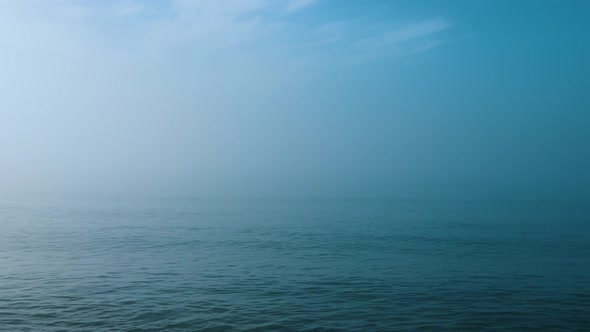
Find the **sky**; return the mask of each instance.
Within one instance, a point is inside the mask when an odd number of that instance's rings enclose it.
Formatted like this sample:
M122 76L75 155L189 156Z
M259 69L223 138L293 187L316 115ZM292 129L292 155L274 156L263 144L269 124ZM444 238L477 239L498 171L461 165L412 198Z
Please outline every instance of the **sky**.
M216 196L264 196L540 199L590 199L590 43L589 2L584 0L427 0L421 1L383 0L0 0L0 195L21 193L72 194L108 193Z

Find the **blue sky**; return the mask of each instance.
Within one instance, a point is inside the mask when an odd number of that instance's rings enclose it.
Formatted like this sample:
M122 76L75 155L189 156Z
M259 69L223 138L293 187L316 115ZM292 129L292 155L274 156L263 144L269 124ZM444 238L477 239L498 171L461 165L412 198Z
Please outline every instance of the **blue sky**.
M3 92L0 102L0 185L2 192L163 192L208 195L278 195L485 198L588 198L590 158L587 146L590 136L589 60L587 1L482 1L222 0L96 1L66 0L0 0L0 86Z

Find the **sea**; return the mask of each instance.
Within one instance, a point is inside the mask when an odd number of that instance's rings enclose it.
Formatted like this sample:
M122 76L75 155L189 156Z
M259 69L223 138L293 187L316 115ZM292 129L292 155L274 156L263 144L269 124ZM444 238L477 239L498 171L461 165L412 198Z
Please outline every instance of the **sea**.
M76 199L60 201L27 201L7 200L0 202L0 331L434 331L590 331L590 206L582 202L544 201L475 201L360 199L211 199L178 197L162 199Z

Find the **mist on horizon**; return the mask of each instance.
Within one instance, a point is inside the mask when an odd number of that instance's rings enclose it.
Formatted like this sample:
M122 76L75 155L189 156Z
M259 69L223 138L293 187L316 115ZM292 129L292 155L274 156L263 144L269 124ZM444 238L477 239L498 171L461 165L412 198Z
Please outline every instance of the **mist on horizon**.
M339 196L421 198L461 198L586 199L590 198L590 99L589 24L585 17L590 5L585 1L401 1L305 0L85 1L73 0L39 1L0 1L0 196L27 193L136 194L159 193L225 196Z

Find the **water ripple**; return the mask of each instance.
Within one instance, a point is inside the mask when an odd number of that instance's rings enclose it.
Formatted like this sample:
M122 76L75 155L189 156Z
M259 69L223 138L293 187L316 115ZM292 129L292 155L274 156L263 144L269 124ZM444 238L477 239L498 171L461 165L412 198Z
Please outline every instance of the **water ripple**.
M208 203L151 207L0 207L0 221L4 230L0 233L0 331L380 331L393 330L434 331L586 331L590 330L590 243L586 226L570 211L567 218L544 209L534 210L500 207L495 218L493 206L487 206L480 215L473 206L430 206L369 202L315 204L282 204Z

